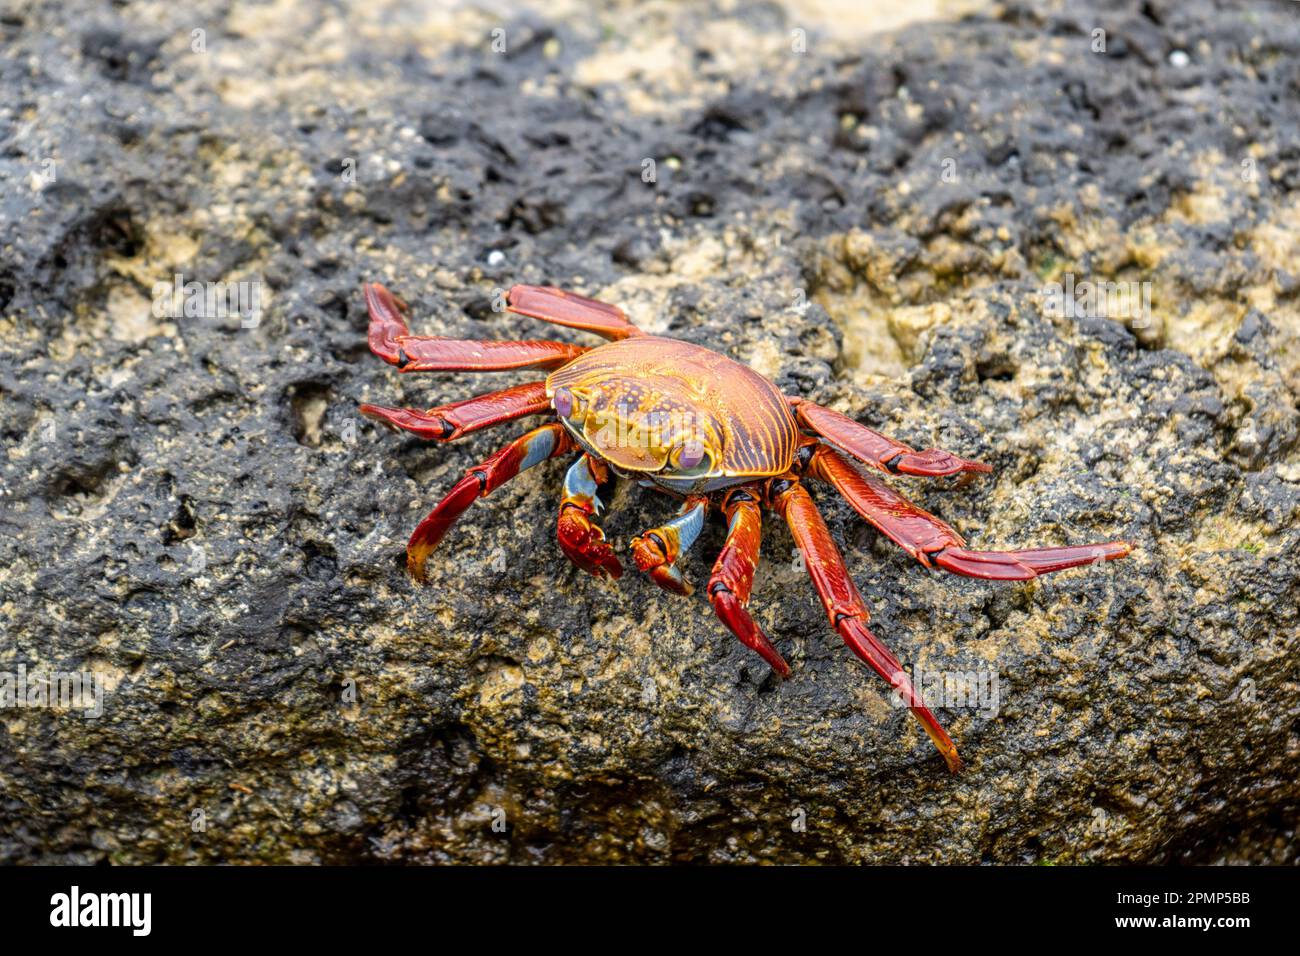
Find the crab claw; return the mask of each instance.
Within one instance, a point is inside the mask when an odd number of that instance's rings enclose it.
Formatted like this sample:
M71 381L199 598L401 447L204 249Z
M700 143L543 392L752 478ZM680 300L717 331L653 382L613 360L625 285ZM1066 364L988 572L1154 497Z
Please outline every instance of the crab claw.
M677 566L678 558L693 546L702 529L708 506L708 499L701 496L694 496L686 499L677 515L660 526L645 532L631 541L635 562L640 570L647 573L654 582L667 591L686 596L693 594L694 589Z
M590 513L577 504L566 502L559 515L557 533L560 546L566 555L575 565L597 577L620 578L623 570L621 564L609 544L605 542L603 530L591 520Z
M670 592L685 596L694 594L694 588L686 579L667 552L665 542L653 531L633 539L631 543L635 563L640 570L648 574L652 580L662 588Z
M561 503L557 526L557 536L561 549L576 566L597 577L619 578L622 573L622 566L605 540L604 532L593 519L603 508L598 492L600 486L609 481L608 471L602 463L585 454L573 463L566 475L564 495Z

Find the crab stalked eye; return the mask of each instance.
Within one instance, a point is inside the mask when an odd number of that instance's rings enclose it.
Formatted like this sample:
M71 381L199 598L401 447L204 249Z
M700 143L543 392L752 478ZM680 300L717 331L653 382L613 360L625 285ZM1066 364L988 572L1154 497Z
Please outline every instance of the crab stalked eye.
M689 440L683 445L678 458L678 464L680 468L688 470L696 467L703 461L705 452L702 443L696 440Z
M553 399L553 403L556 411L560 417L568 417L573 413L574 402L572 394L567 388L560 387L554 392Z

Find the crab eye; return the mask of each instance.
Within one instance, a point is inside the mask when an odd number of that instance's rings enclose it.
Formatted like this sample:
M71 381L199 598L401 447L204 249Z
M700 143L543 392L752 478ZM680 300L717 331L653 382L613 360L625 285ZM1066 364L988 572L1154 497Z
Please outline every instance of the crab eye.
M557 388L553 395L553 402L555 409L559 416L567 418L572 414L574 405L572 393L566 388Z
M702 443L696 440L690 440L683 445L679 454L678 461L679 467L686 470L692 469L699 465L704 458L704 449Z

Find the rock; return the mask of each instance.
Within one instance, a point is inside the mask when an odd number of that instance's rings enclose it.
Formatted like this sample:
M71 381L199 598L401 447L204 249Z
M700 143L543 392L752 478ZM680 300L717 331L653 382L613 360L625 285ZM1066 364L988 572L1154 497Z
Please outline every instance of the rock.
M963 20L870 37L764 6L714 20L690 5L651 18L621 5L589 16L421 14L402 4L338 13L219 5L209 17L74 2L5 15L0 170L0 401L5 447L0 515L0 670L92 672L107 690L97 719L55 708L5 709L0 734L0 861L13 862L1295 862L1300 583L1300 308L1295 283L1299 23L1281 7L1225 18L1206 0L1089 15L1062 3L1015 3ZM969 766L952 778L915 724L838 642L776 521L770 519L752 608L795 670L783 684L715 622L703 597L671 598L637 575L602 585L567 564L552 540L563 463L544 464L474 506L429 565L431 586L417 591L403 573L405 537L464 469L500 446L510 428L440 448L378 430L356 414L360 401L429 406L495 387L489 376L402 376L367 353L361 282L378 279L411 302L417 332L471 337L582 336L493 311L493 297L513 283L552 283L622 303L642 326L727 351L795 391L908 441L990 461L996 473L966 486L905 480L898 485L984 548L1133 539L1130 559L1020 585L996 585L927 572L815 488L881 634L909 668L985 681L979 699L938 708ZM669 513L668 500L622 487L606 528L619 546ZM1077 307L1082 283L1150 283L1150 312ZM227 284L224 316L172 314L189 282ZM685 567L699 581L724 535L712 525ZM1049 289L1070 277L1076 295L1048 309Z

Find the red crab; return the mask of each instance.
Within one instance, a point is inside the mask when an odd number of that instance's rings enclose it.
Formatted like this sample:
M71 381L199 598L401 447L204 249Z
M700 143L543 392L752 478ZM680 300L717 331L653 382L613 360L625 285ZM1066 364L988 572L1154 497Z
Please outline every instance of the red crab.
M850 464L843 453L882 472L927 477L991 471L991 467L939 449L915 450L828 408L780 392L769 380L720 353L690 343L643 333L616 307L554 288L516 285L507 294L510 312L593 332L611 341L592 349L550 340L480 341L410 335L407 325L408 306L377 283L365 286L371 351L403 372L545 369L548 377L425 411L362 404L364 416L424 438L443 442L522 417L543 414L555 419L523 435L468 472L416 528L407 547L409 573L422 582L427 557L467 507L522 471L549 458L579 452L567 474L558 519L559 546L577 566L597 576L619 577L623 569L596 521L603 507L598 492L614 472L682 500L677 516L631 541L634 560L659 586L681 595L693 592L676 564L698 535L709 511L719 511L728 520L727 540L707 582L707 597L720 620L784 678L791 669L747 611L760 544L760 513L764 506L786 520L831 624L853 652L889 683L913 711L953 772L961 765L954 743L925 705L889 649L867 627L869 613L803 480L808 477L829 483L860 515L925 566L994 580L1028 580L1040 574L1124 556L1131 550L1127 541L1003 552L970 550L950 526Z

